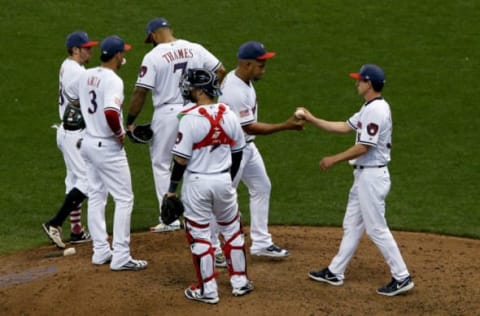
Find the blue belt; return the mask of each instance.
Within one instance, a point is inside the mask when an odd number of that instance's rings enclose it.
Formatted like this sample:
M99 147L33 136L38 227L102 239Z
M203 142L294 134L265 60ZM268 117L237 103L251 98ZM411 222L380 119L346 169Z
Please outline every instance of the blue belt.
M382 168L388 166L386 165L373 165L371 166L367 165L369 166L357 165L353 165L353 169L358 169L375 168Z
M197 172L188 170L190 173L195 174L214 174L225 173L230 171L230 168L227 168L218 172L209 173Z

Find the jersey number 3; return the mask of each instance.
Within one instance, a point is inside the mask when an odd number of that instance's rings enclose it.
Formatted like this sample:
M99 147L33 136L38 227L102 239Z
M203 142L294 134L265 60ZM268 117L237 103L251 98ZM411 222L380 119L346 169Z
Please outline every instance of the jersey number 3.
M96 100L97 97L96 94L94 90L90 90L89 92L90 98L91 96L90 102L92 106L88 108L88 112L91 114L94 114L97 110L98 106Z

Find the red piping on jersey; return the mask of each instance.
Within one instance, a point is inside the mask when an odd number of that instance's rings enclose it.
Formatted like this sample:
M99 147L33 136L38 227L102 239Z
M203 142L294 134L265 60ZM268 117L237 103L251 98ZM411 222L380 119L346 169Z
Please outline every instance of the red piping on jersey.
M210 130L203 140L193 145L193 149L200 149L200 148L213 145L214 146L218 146L224 144L231 146L235 146L235 141L230 138L226 133L220 124L220 122L226 109L225 105L221 104L219 106L219 111L215 119L207 112L205 108L201 108L197 111L209 120L211 124Z

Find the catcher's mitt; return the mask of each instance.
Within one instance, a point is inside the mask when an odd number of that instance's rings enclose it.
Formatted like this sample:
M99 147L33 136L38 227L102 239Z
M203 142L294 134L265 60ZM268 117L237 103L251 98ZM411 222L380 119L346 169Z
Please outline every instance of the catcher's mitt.
M161 210L161 218L163 223L167 225L171 224L173 222L179 218L183 213L184 212L184 208L183 204L180 199L176 196L171 196L169 197L165 194L162 201Z
M145 124L141 125L136 125L133 131L127 131L127 135L132 142L134 143L147 144L147 143L152 142L151 141L153 137L153 132L150 126L152 126L149 124Z

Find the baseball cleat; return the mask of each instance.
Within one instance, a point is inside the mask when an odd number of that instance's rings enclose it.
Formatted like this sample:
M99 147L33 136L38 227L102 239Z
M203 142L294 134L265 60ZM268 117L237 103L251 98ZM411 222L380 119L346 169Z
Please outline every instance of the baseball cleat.
M217 304L219 301L219 297L203 297L201 289L197 288L193 285L184 290L185 297L191 300L199 301L202 302L210 304Z
M173 231L180 230L181 227L180 222L181 221L177 220L172 223L173 224L167 225L163 223L160 223L157 225L153 227L150 227L150 232L158 233L167 232Z
M219 253L215 255L215 266L218 267L223 267L221 268L227 267L227 264L226 259L223 253Z
M414 283L409 275L408 277L401 281L397 281L396 279L392 278L391 282L386 285L383 287L378 289L376 293L387 296L393 296L406 292L410 290L414 287Z
M275 257L279 258L282 257L286 257L290 256L288 250L280 248L280 247L274 244L273 244L267 248L262 249L254 251L251 251L251 254L256 256Z
M233 288L232 293L235 296L242 296L249 293L249 292L253 291L254 287L253 282L249 281L247 281L247 283L243 286L239 288Z
M124 271L128 270L135 271L146 269L148 265L147 261L141 260L130 259L129 261L122 266L118 268L115 268L111 267L111 270L116 271Z
M52 226L46 223L45 223L41 225L43 226L42 227L49 238L58 248L60 248L64 249L65 245L62 240L61 235L62 232L61 227L58 227Z
M104 258L99 260L96 260L92 259L92 264L96 265L100 265L107 264L111 263L112 258L112 254L111 253L109 254Z
M70 243L75 244L77 244L89 242L91 241L91 237L87 230L83 230L81 233L77 234L71 233L70 238Z
M319 271L313 271L309 272L308 277L316 281L323 282L336 286L341 286L343 283L343 279L339 278L334 274L327 268L324 269Z

